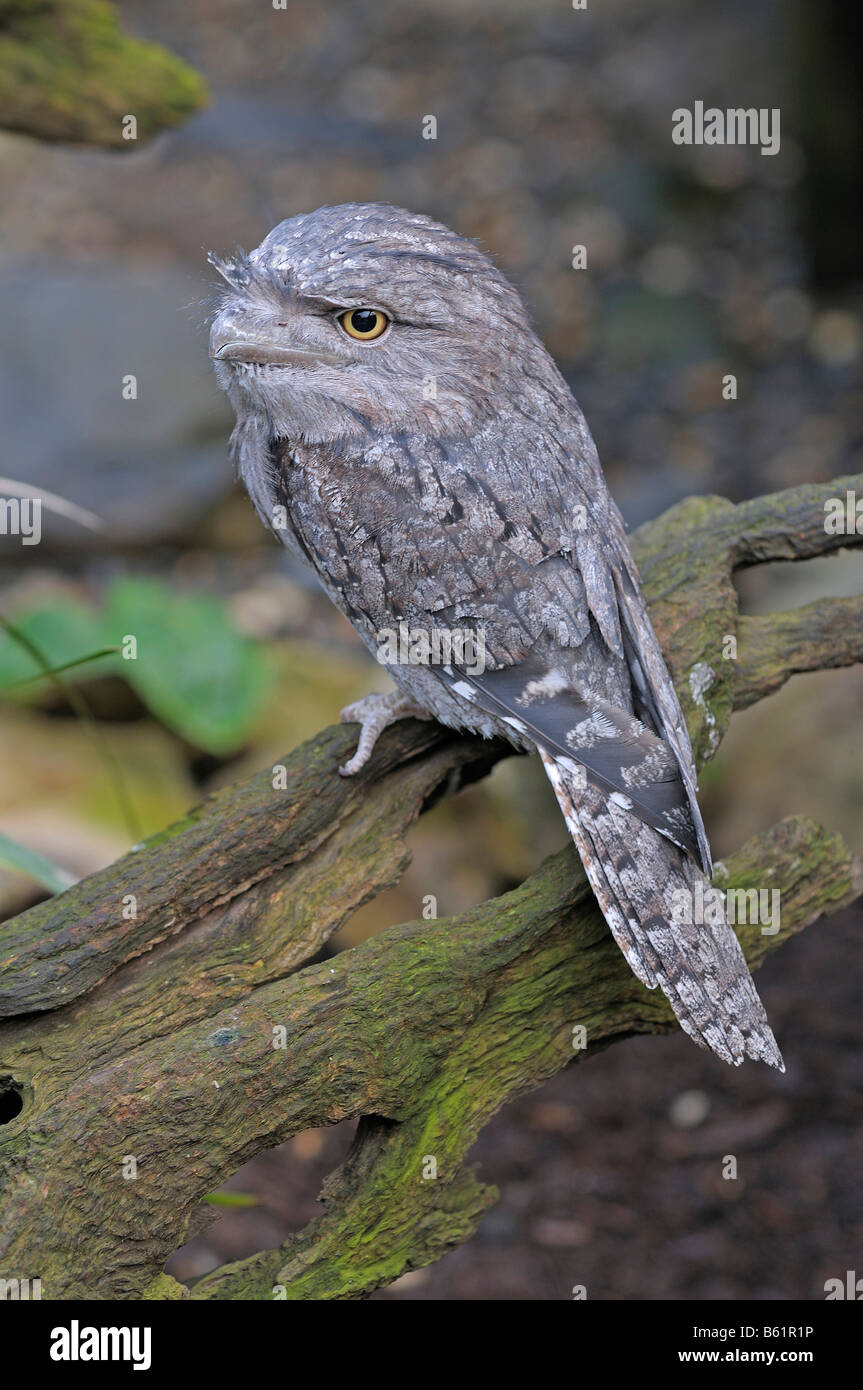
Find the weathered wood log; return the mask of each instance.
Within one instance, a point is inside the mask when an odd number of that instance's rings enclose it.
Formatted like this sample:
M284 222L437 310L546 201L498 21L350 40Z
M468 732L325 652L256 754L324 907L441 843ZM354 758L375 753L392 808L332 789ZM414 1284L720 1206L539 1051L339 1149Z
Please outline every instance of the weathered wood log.
M500 1107L576 1059L631 1034L670 1032L677 1026L662 996L638 984L611 939L572 849L552 857L514 891L457 917L403 924L322 963L311 964L328 938L360 905L397 880L409 859L405 834L426 805L486 772L508 749L411 720L386 732L368 768L348 783L336 773L356 737L353 727L330 728L286 758L282 778L269 771L218 793L180 823L64 893L0 926L0 1092L21 1098L21 1112L0 1128L0 1278L41 1278L44 1298L341 1298L361 1296L469 1238L494 1195L463 1163L478 1131ZM863 539L826 533L823 503L863 484L862 475L733 505L719 498L689 499L632 537L651 611L683 702L699 763L715 753L733 711L778 688L795 671L847 665L863 660L863 599L827 600L770 618L740 618L732 574L738 566L823 553ZM187 1290L162 1272L171 1252L214 1217L200 1200L255 1154L306 1128L361 1116L352 1152L325 1186L326 1213L280 1247L215 1271ZM799 815L756 837L717 869L720 887L780 889L782 930L774 937L746 925L737 929L751 966L794 933L852 901L863 891L863 867L840 838ZM572 1031L581 1026L588 1045L576 1054Z
M45 140L81 143L132 150L164 129L179 124L207 102L207 90L203 79L180 59L159 46L129 37L120 31L114 7L105 0L0 0L0 126ZM132 115L137 124L134 140L124 133L123 120Z

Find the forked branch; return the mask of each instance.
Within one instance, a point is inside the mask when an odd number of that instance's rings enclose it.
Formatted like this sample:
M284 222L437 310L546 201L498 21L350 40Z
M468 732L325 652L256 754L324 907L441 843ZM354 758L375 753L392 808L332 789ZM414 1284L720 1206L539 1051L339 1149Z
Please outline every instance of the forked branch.
M363 1295L469 1238L494 1195L463 1163L479 1130L503 1104L594 1049L637 1033L664 1033L676 1027L663 997L638 984L611 939L572 850L551 858L513 892L455 918L407 923L321 963L309 964L356 908L397 880L408 860L407 831L427 804L481 775L510 750L409 720L384 734L370 765L351 783L337 776L355 735L350 727L329 728L272 770L216 794L181 823L82 883L0 927L0 1088L19 1090L23 1109L0 1133L0 1277L42 1279L43 1298L181 1297L188 1293L162 1272L168 1256L214 1215L200 1201L251 1157L306 1128L361 1116L352 1152L325 1186L325 1214L278 1248L216 1271L193 1286L194 1298L341 1298ZM681 694L699 763L716 750L733 711L776 689L794 672L861 660L861 599L829 600L771 618L740 618L732 574L742 564L823 553L863 537L830 535L824 528L824 501L863 485L861 476L759 498L737 507L717 498L687 500L632 537L651 612ZM863 889L861 865L839 838L802 816L782 821L725 861L721 887L778 887L783 907L779 935L738 928L752 966L789 936L853 900Z

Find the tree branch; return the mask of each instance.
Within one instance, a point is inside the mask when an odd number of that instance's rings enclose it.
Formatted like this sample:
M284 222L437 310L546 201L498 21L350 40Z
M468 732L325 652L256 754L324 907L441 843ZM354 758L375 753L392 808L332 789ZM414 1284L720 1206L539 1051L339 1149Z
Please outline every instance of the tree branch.
M738 663L734 669L734 709L744 708L780 688L793 674L850 666L863 661L863 596L846 599L823 599L797 609L764 617L741 617L738 621Z
M612 941L571 849L551 858L513 892L457 917L396 927L323 963L312 963L329 936L361 905L398 878L410 857L404 837L429 802L484 774L509 748L456 737L434 725L408 720L387 732L360 778L345 783L336 770L352 746L354 729L330 728L271 770L215 795L182 822L71 890L0 926L0 1089L18 1089L24 1108L0 1133L0 1277L41 1277L44 1297L167 1298L186 1292L161 1272L169 1255L214 1215L200 1200L249 1158L306 1128L361 1116L353 1149L325 1187L326 1213L279 1248L217 1271L194 1285L193 1298L359 1297L469 1238L495 1194L462 1165L481 1127L506 1101L546 1080L570 1061L632 1034L670 1032L676 1025L662 996L639 985ZM689 499L632 537L654 620L683 699L699 761L715 752L731 713L780 685L793 671L860 660L859 599L816 604L768 619L738 619L734 566L860 542L857 537L823 537L823 500L857 478L733 506L719 498ZM791 935L856 898L863 886L862 867L838 837L797 816L756 838L718 869L722 888L779 887L783 918L778 936L738 928L752 966ZM727 635L740 636L740 661L723 659ZM129 1155L136 1159L137 1177L122 1176Z
M128 37L119 30L114 7L105 0L0 0L0 126L45 140L82 143L132 150L164 129L180 124L208 101L204 80L172 53L156 45ZM135 137L124 134L124 121L133 115L137 123Z

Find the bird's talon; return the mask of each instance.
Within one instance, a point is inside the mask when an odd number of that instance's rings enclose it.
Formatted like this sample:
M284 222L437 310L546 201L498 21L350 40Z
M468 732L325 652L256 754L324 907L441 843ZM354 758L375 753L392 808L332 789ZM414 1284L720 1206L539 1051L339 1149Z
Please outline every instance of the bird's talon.
M397 692L387 694L371 694L343 708L340 716L343 723L358 722L361 726L356 752L350 760L339 768L340 776L353 776L363 768L370 759L378 738L385 728L403 718L411 716L429 717Z
M368 759L366 758L359 760L358 752L344 764L339 766L338 770L341 777L348 777L353 776L360 771Z

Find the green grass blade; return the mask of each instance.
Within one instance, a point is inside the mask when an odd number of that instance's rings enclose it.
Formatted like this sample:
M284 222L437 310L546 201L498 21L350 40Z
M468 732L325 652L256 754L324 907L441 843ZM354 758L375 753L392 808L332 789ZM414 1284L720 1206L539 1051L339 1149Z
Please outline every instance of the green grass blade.
M102 649L84 656L41 671L35 675L13 682L0 688L0 695L39 680L55 676L63 672L100 659L106 656L114 654L122 650L116 646L108 646Z
M18 843L0 832L0 863L33 879L54 894L62 892L73 884L76 880L74 875L54 864L44 856Z

